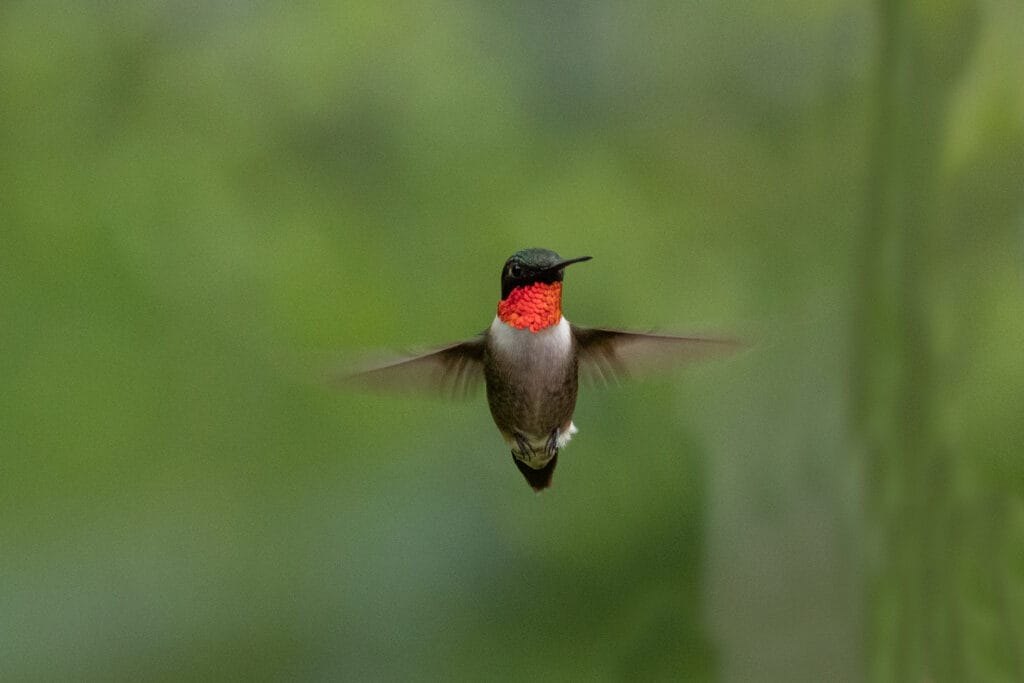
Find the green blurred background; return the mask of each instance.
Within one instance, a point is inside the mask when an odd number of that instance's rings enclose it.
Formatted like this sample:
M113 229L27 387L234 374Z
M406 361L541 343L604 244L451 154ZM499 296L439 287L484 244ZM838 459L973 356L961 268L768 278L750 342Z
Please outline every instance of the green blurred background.
M0 678L6 680L375 679L1024 680L1024 12L1018 0L728 2L709 3L295 3L114 3L4 2L0 8L0 444ZM595 258L569 273L564 311L579 324L742 333L756 343L748 352L645 383L582 392L575 420L581 432L563 454L552 490L534 496L514 467L481 399L468 405L334 392L316 381L318 367L366 349L446 342L475 334L493 318L502 261L525 245Z

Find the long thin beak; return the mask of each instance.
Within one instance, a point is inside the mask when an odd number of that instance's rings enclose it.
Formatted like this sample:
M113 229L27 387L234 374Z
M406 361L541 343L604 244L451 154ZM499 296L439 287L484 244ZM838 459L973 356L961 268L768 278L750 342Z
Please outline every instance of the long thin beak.
M578 258L567 259L559 262L554 265L547 268L540 272L548 272L561 269L568 265L580 262L591 260L591 256L576 257Z

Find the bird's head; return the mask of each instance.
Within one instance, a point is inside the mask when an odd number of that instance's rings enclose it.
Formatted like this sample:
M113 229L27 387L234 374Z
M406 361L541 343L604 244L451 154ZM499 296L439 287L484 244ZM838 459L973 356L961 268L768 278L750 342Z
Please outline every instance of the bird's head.
M590 255L564 260L555 251L539 248L531 248L518 251L508 258L503 267L501 279L502 287L502 298L498 308L499 319L511 326L536 332L558 323L561 318L561 286L566 266L591 259Z

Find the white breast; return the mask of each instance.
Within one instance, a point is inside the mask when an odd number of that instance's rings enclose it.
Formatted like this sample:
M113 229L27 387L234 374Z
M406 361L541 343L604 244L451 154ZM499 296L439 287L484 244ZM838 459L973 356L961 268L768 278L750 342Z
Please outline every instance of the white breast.
M490 328L490 333L494 342L494 351L513 361L529 362L536 365L536 369L540 370L546 367L553 369L562 367L572 348L572 335L570 325L564 315L557 324L546 328L535 333L526 328L516 328L505 323L495 316Z

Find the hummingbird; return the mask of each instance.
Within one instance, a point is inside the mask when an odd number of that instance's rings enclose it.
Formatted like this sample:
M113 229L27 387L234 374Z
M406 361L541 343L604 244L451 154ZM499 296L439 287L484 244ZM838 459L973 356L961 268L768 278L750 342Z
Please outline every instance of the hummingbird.
M464 398L483 381L492 419L510 449L513 461L535 492L549 487L560 451L578 431L573 422L581 371L601 381L616 380L671 364L733 349L738 344L730 339L674 336L574 325L562 315L562 287L566 267L592 259L588 256L565 259L549 249L529 248L515 252L505 261L501 273L501 296L495 316L488 328L477 336L362 371L347 377L365 386L394 390L423 389Z

